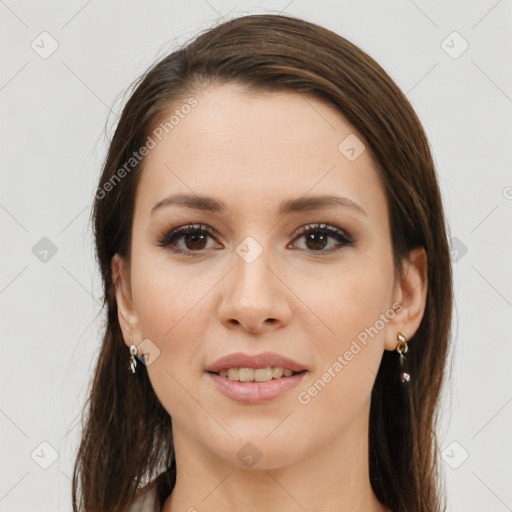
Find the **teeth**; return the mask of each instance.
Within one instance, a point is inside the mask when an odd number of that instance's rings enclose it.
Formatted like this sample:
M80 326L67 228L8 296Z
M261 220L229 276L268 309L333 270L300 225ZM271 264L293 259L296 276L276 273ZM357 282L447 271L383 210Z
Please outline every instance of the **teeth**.
M255 376L255 370L251 368L239 368L238 371L238 380L242 382L253 381Z
M254 380L257 382L266 382L272 380L272 368L270 367L266 367L268 368L256 369L254 372Z
M282 377L283 375L283 368L281 367L276 367L272 368L272 377L276 379Z
M266 367L257 369L249 368L231 368L227 370L220 371L219 374L222 377L226 377L231 380L235 381L248 382L254 381L259 382L265 382L283 377L288 377L294 374L293 370L281 367Z

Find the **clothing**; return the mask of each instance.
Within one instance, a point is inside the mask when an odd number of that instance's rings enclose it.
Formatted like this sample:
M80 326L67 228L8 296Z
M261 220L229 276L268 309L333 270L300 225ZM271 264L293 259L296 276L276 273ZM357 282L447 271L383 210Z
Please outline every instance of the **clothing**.
M154 501L156 497L156 486L149 484L141 489L139 496L137 497L128 510L128 512L153 512L153 507Z

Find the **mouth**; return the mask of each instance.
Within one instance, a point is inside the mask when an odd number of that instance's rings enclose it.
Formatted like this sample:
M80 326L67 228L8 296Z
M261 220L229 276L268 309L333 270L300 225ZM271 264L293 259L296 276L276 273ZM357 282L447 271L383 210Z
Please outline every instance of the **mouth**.
M226 355L206 367L205 372L217 390L233 401L244 404L261 404L284 396L301 383L309 371L306 366L285 356L276 353L268 352L253 354L238 352Z
M244 367L233 367L215 372L210 370L205 373L210 379L216 390L232 401L245 405L251 405L264 404L285 396L300 384L306 376L307 370L294 371L281 367L248 368Z
M308 369L306 366L300 363L282 355L270 352L265 352L257 354L250 354L239 352L226 355L214 362L206 366L205 371L210 373L214 373L232 380L248 381L262 379L263 382L276 378L290 377L293 373L298 373Z
M295 371L288 368L267 366L269 367L259 368L237 367L221 370L217 372L212 371L208 372L233 381L248 383L254 383L267 382L274 380L286 379L295 375L307 372L307 370Z

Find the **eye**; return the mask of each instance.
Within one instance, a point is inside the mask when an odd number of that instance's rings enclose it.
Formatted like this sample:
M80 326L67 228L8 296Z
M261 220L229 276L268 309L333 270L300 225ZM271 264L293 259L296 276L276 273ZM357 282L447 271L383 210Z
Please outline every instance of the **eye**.
M304 237L304 242L307 250L311 251L316 255L326 254L335 252L344 246L349 246L353 245L353 242L347 234L342 230L327 224L322 223L320 224L314 224L306 225L298 229L295 234L296 236L294 240L296 240ZM329 238L336 240L339 243L327 249Z
M157 244L163 247L167 247L174 252L192 257L199 256L205 249L212 248L206 246L207 239L214 236L214 232L209 226L201 224L192 224L179 227L170 231L158 240ZM184 242L181 246L178 242Z
M162 236L157 242L159 246L168 248L172 251L176 253L191 257L195 257L200 256L209 249L215 248L215 246L208 247L208 238L214 238L214 230L207 225L203 224L190 224L173 229ZM296 231L294 241L304 237L305 248L300 248L317 255L321 255L335 252L346 246L352 246L353 242L347 234L340 229L324 223L312 224L303 226ZM329 238L337 242L326 249L329 244ZM286 248L292 248L291 243ZM221 248L221 246L216 246L216 248Z

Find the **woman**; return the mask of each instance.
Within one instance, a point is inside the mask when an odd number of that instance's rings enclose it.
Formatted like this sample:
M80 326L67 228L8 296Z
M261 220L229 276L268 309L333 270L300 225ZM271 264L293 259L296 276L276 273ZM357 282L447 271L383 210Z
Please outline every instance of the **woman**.
M75 511L178 510L220 511L439 511L445 508L437 458L436 417L450 335L452 282L445 221L434 165L424 131L408 100L377 63L347 40L315 24L281 15L249 15L222 23L160 61L142 77L122 113L99 182L93 211L97 253L104 284L107 323L89 400L86 421L74 471L73 506Z

